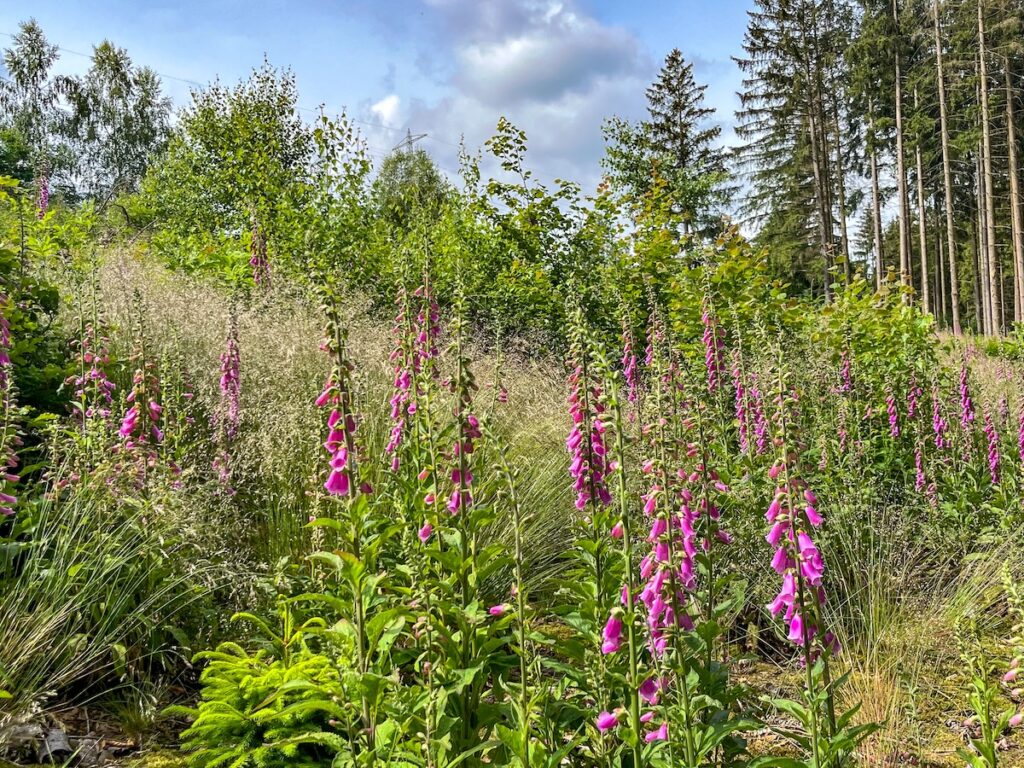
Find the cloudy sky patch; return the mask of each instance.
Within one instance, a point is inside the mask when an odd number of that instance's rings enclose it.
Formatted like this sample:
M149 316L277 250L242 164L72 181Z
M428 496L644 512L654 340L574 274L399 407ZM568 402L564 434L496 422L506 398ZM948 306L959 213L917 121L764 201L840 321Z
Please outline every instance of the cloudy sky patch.
M0 5L0 32L12 33L29 12L34 14L50 38L63 48L60 72L83 72L89 62L82 54L106 37L127 49L136 62L149 65L165 76L165 88L179 106L188 102L193 83L236 82L267 58L276 66L291 66L297 78L302 106L312 113L322 103L330 113L344 110L359 123L375 160L383 157L410 132L428 134L421 144L450 175L457 170L459 142L475 150L491 135L503 115L527 133L530 149L528 162L541 179L570 178L591 189L600 178L601 122L614 114L634 120L645 116L645 92L671 47L679 47L695 65L696 78L709 84L707 98L728 128L741 78L729 57L740 49L750 0L649 0L639 3L602 0L313 0L300 4L275 0L153 0L142 5L132 0L66 0L58 4Z

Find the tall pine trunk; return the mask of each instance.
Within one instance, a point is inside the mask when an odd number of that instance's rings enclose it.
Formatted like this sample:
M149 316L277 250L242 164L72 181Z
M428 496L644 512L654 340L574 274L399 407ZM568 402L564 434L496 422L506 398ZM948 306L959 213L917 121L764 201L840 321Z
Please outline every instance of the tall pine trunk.
M978 0L977 7L979 51L979 69L982 130L982 155L985 190L984 201L985 210L986 258L991 323L990 332L994 336L1002 332L1001 304L996 252L991 130L988 92L985 31L982 2Z
M920 267L921 301L922 311L926 313L930 312L930 293L928 275L926 213L924 192L923 169L921 146L921 138L918 134L915 138L915 148L916 180L918 215L918 226ZM914 87L914 105L915 111L919 109L918 89Z
M1014 321L1021 322L1024 318L1024 244L1024 223L1021 216L1018 161L1014 106L1015 92L1013 86L1010 60L1007 56L1005 76L1006 98L1006 117L1008 129L1008 152L1011 217L1011 230L1014 265Z
M962 334L959 306L959 291L957 265L957 255L954 220L953 194L951 169L947 112L943 65L939 0L934 1L934 31L938 90L940 111L940 124L946 227L947 255L949 268L949 286L950 308L953 333L958 336Z
M847 216L847 205L845 183L845 167L843 157L843 150L842 135L840 127L838 103L833 94L833 120L835 133L836 157L835 166L838 200L838 217L840 229L840 249L844 262L844 277L846 284L850 283L852 272L852 266L850 260L849 238Z
M896 166L897 184L899 200L899 216L900 278L902 283L906 285L910 283L910 272L909 199L906 179L902 98L902 69L900 47L902 42L900 33L898 0L892 0L892 12L895 31L894 50L895 98Z
M870 162L872 193L872 224L874 243L874 249L876 280L876 288L880 290L885 276L881 216L881 205L878 166L874 127L874 109L873 102L869 101L868 111L869 109Z
M986 176L984 172L983 146L979 145L977 155L976 165L977 191L977 270L981 301L980 317L981 333L985 335L992 335L993 324L992 301L991 291L994 282L989 282L989 272L986 203L987 196L986 185Z

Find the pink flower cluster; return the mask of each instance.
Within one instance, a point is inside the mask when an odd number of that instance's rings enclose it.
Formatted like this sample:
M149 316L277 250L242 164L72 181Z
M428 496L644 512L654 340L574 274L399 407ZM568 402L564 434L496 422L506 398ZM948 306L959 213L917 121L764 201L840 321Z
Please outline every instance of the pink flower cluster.
M838 642L831 633L823 634L818 622L819 610L825 599L823 584L824 564L820 553L809 534L812 529L822 524L822 519L816 508L816 496L803 480L789 471L785 459L781 459L769 470L769 475L777 484L775 495L766 513L766 519L772 525L765 539L775 550L771 566L783 579L780 592L768 607L774 616L782 614L788 628L788 640L802 647L811 656L804 661L813 661L818 652L811 647L816 644L838 653Z
M570 392L568 403L573 426L566 440L566 446L571 458L570 471L576 496L576 508L582 512L589 502L606 506L611 503L611 495L607 487L606 476L608 469L605 439L606 426L603 419L605 409L600 400L601 390L596 386L587 389L582 366L577 366L569 378Z
M708 390L714 392L719 387L723 368L724 368L722 331L706 303L701 317L704 328L702 339L705 350L705 364L707 371Z
M9 355L11 347L10 320L7 314L9 303L6 295L0 293L0 391L6 390L10 377L11 359Z
M40 174L37 184L38 189L36 202L37 208L37 219L43 219L47 211L50 198L50 182L49 175L45 172Z
M270 288L271 278L267 243L264 233L258 226L254 226L251 235L249 264L252 270L253 281L257 287Z
M330 472L324 487L329 494L343 496L349 495L352 489L350 446L356 429L355 419L351 414L343 413L343 404L347 406L347 393L342 391L339 374L335 371L328 379L323 390L316 401L316 405L321 408L332 406L327 421L329 433L323 445L330 457Z
M739 445L741 452L747 453L749 449L748 426L747 393L743 380L740 362L740 355L738 350L734 350L732 357L732 366L731 370L734 389L734 399L735 413L738 424Z
M1018 450L1018 454L1023 464L1024 462L1024 402L1022 402L1019 413L1018 420L1018 434L1017 438Z
M14 426L11 422L9 416L13 406L13 390L11 376L11 361L9 355L11 344L10 324L6 312L9 305L6 295L0 294L0 408L5 414L6 420L0 432L0 516L7 517L13 515L17 499L11 492L10 486L16 484L20 479L14 472L20 462L14 448L21 446L21 439L14 431Z
M622 360L623 374L626 385L626 401L632 405L637 403L639 395L638 372L638 360L633 348L633 336L624 320L622 337L623 345L623 355ZM635 411L631 411L629 415L631 420L635 419Z
M123 417L119 430L119 435L126 440L125 447L130 450L149 443L161 443L165 435L159 426L163 409L158 401L159 387L155 377L149 374L147 365L143 368L137 369L133 377L133 389L126 399L130 406Z
M991 416L987 408L983 412L983 431L986 437L987 445L987 457L991 481L994 485L998 485L1000 481L1000 466L999 437Z
M765 410L763 396L758 386L756 376L752 381L750 396L752 407L752 417L754 429L754 440L757 455L762 455L767 451L769 439L769 425Z
M841 351L840 383L837 391L845 393L852 391L851 359L849 353L845 350Z
M416 362L408 342L408 334L406 326L408 310L406 293L404 289L400 289L396 302L398 311L391 331L396 339L396 346L388 358L394 365L393 394L389 402L391 407L390 416L392 425L385 453L392 455L391 466L392 471L397 471L400 466L400 459L397 453L404 435L407 414L415 413L416 407L412 401L413 379L413 372Z
M80 418L91 419L95 417L106 421L111 415L113 403L113 393L116 386L107 376L104 369L111 362L103 338L98 336L93 326L88 325L82 339L73 343L80 346L81 371L77 376L71 377L65 382L73 386L74 395L80 403L84 403L84 410L75 414Z
M227 339L225 352L220 355L220 370L221 374L219 382L223 415L223 423L225 436L230 440L236 437L240 424L240 394L241 390L240 367L240 352L236 329L233 324Z
M912 421L918 412L920 405L920 401L923 394L922 388L918 385L916 377L912 377L909 386L907 394L907 418Z
M399 308L392 330L397 342L389 358L394 365L393 394L390 400L392 425L385 453L392 455L391 470L396 472L400 466L398 451L402 443L406 429L407 419L415 414L417 410L415 379L429 361L438 355L436 343L441 331L439 323L439 308L425 287L420 286L412 295L423 300L424 305L411 326L407 325L409 306L404 290L400 291L396 302Z
M898 409L895 397L890 388L886 398L886 406L888 417L890 433L891 437L896 438L900 436L899 416Z
M961 367L959 382L959 390L961 422L962 426L966 428L975 421L975 412L969 389L969 373L966 356Z
M948 434L948 424L942 414L941 402L939 396L937 388L933 388L932 395L932 422L934 437L934 442L937 449L942 450L948 448L951 444Z
M467 460L473 453L475 449L475 442L483 436L477 417L467 411L460 414L459 436L452 448L452 456L458 465L451 470L450 477L453 487L448 500L447 509L453 516L472 505L473 501L472 492L473 474L467 465Z

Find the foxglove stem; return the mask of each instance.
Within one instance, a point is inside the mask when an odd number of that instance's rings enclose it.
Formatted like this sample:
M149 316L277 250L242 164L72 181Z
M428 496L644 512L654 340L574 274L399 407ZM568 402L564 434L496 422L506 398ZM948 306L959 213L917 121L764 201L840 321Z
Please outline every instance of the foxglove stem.
M11 360L9 354L12 343L9 317L11 313L12 303L5 294L0 293L0 415L2 419L0 423L0 521L14 515L17 502L12 486L21 479L13 473L20 464L16 449L21 443L17 432L15 390Z
M661 415L667 410L675 417L677 411L675 370L670 351L664 348L665 333L654 333L649 356L655 391L658 467L662 488L651 490L648 503L655 502L652 514L666 531L657 537L653 536L660 524L656 522L651 535L655 549L648 556L652 564L657 558L659 545L655 541L663 539L666 547L669 599L672 615L670 631L675 646L672 658L676 664L675 674L680 684L679 693L683 707L685 760L688 766L695 765L696 743L692 718L692 702L688 679L689 665L684 659L684 653L689 653L684 643L680 643L678 628L687 619L681 601L682 591L692 589L693 568L692 559L694 552L692 522L684 509L683 517L675 518L673 507L677 493L670 491L674 486L668 467L666 421ZM657 584L664 574L660 566L656 565L641 597L648 610L652 655L656 663L660 665L660 655L657 651L660 638L655 634L665 631L656 624L663 619L663 598ZM677 568L675 548L678 534L677 529L683 534L682 547L682 561ZM666 389L670 401L669 408L665 408ZM680 584L681 578L687 578L691 583ZM658 513L664 508L664 519Z
M37 217L40 221L44 218L49 206L50 196L50 181L49 174L44 170L39 175L37 182L37 197L36 201L37 213Z
M779 572L785 574L782 590L770 607L776 615L786 608L790 626L789 638L802 646L806 673L805 680L808 702L814 702L817 696L813 667L817 655L813 646L816 640L824 652L821 657L828 718L826 739L835 732L834 704L830 676L828 654L838 646L830 634L822 635L820 604L824 597L821 581L823 570L820 555L809 538L808 529L821 523L816 507L817 501L813 493L799 477L791 474L791 438L787 416L788 398L792 397L787 383L780 349L777 365L778 385L777 394L780 456L769 472L770 478L782 481L766 516L773 526L768 536L769 543L778 547L772 565ZM820 725L816 703L810 703L809 709L811 724L811 746L815 765L821 765ZM795 489L802 489L806 504L803 515L797 512L798 504L793 495Z
M960 410L962 427L967 428L975 421L975 412L969 389L969 372L966 353L961 366L959 382Z
M1000 466L999 437L991 416L987 408L983 410L983 420L984 424L983 429L987 443L987 455L990 478L993 485L999 485L1000 481Z
M627 682L629 693L629 714L631 727L635 735L633 750L633 765L642 768L644 764L642 748L639 741L642 726L640 721L638 660L639 652L637 639L634 602L636 590L633 568L632 537L626 478L626 440L617 379L610 366L606 366L606 380L607 401L610 408L615 431L616 467L619 513L623 529L622 542L622 552L626 581L626 609L629 676Z
M748 412L747 393L742 374L740 353L738 349L733 351L731 371L733 380L735 413L738 424L738 434L740 451L745 454L749 452L748 429Z
M358 493L365 493L370 490L359 481L355 432L357 427L350 382L352 366L347 357L347 336L341 322L337 303L332 298L327 304L327 326L323 348L333 357L334 366L323 391L316 401L318 407L332 406L328 420L329 435L324 445L331 457L330 472L325 487L329 494L344 497L350 540L348 544L357 561L363 558L361 528L361 522L353 519L353 501ZM369 670L366 623L361 583L353 578L350 582L353 605L353 625L356 631L356 662L359 673L364 676ZM360 694L361 717L364 731L371 739L374 726L368 695L364 692Z

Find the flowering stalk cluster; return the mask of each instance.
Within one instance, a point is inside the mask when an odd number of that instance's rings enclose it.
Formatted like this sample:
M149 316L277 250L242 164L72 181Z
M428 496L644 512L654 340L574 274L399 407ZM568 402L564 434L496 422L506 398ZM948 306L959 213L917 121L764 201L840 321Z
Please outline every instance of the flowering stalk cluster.
M932 394L932 424L934 436L934 443L937 449L942 450L949 448L951 443L948 433L948 424L942 414L942 409L937 387L933 387ZM1022 425L1024 425L1024 411L1022 411Z
M987 408L983 409L983 431L985 435L987 443L987 457L989 470L991 481L994 485L998 485L1000 481L1000 465L999 436L992 418Z
M897 439L900 435L899 414L896 399L891 389L889 389L886 398L886 406L889 424L889 428L890 436Z
M220 375L219 384L224 435L229 441L234 439L237 435L240 424L240 396L241 392L240 365L241 364L237 325L232 317L225 350L220 357Z
M601 401L601 390L599 386L588 382L585 369L586 363L578 354L578 363L569 378L570 393L568 403L573 426L566 440L566 447L571 457L570 472L576 497L575 507L582 512L590 502L606 506L610 505L612 500L606 481L607 465L607 448L605 442L606 425L602 419L605 409Z
M623 354L621 362L626 391L626 400L632 408L629 413L630 421L635 420L636 415L635 410L639 397L638 366L638 360L633 348L633 334L626 319L624 317L622 335Z
M731 370L734 389L734 396L735 414L738 424L739 447L742 453L748 453L749 449L748 425L749 417L748 410L747 393L742 375L740 354L738 350L734 350L732 356L732 366Z
M158 400L160 391L159 382L153 371L152 364L145 361L142 366L136 370L133 376L133 387L126 400L130 405L123 418L119 430L119 435L126 440L125 447L130 450L151 443L158 443L163 440L164 434L160 427L161 417L163 409Z
M850 353L844 349L840 354L839 375L839 392L850 392L853 388L853 378L850 374Z
M823 650L838 652L838 643L833 634L824 630L821 619L821 607L826 599L823 585L824 565L821 555L811 537L811 532L824 522L817 508L817 498L804 479L799 476L795 455L790 448L786 410L788 404L786 395L780 393L780 455L769 471L769 476L776 484L775 494L765 516L770 525L766 539L775 551L770 565L782 578L782 585L777 597L767 606L774 616L782 615L788 629L788 639L802 648L805 663L812 663Z
M355 434L357 426L354 414L350 383L352 365L346 356L345 333L338 321L337 312L333 310L328 312L328 322L324 341L321 347L333 357L334 364L322 391L314 403L318 408L330 408L327 421L328 435L323 445L330 458L328 477L323 487L329 494L343 497L352 495L358 477L355 464ZM369 487L359 489L367 492Z
M21 445L21 440L18 434L15 418L15 397L10 352L12 340L10 330L9 311L11 303L5 294L0 293L0 419L0 488L0 518L11 517L14 513L17 499L11 486L19 482L19 476L15 474L19 459L15 449Z
M920 407L920 402L923 395L923 390L919 385L915 376L912 376L909 385L907 395L907 419L912 421L916 416Z
M113 404L113 393L116 386L106 375L105 368L111 362L106 345L106 339L98 334L96 329L91 323L84 327L81 339L73 341L73 345L79 347L79 371L77 375L67 379L65 383L72 386L77 405L76 416L81 420L99 419L106 422L111 416Z
M750 394L755 447L757 455L762 455L767 451L770 438L768 419L766 413L763 394L759 388L756 375L752 379Z
M708 388L710 392L716 391L720 385L724 365L723 352L723 332L711 310L709 304L705 300L701 318L704 329L702 339L705 351L705 366L707 370L707 378Z
M258 287L269 289L271 282L270 265L266 238L260 226L254 223L251 234L249 263L251 268L254 283Z
M42 220L47 212L50 198L50 181L48 173L44 171L39 176L37 183L37 197L36 201L37 215L38 220Z
M422 305L413 321L411 317L412 306L404 289L400 289L396 301L398 309L392 330L397 345L388 358L393 364L393 394L390 400L392 426L385 452L391 456L391 470L397 471L401 463L399 453L409 422L416 414L419 406L417 401L422 394L421 389L416 383L423 372L438 355L437 342L441 332L439 321L439 307L430 294L427 282L412 294Z
M962 426L966 429L975 421L975 412L969 388L969 372L966 355L961 366L959 379L960 417Z

